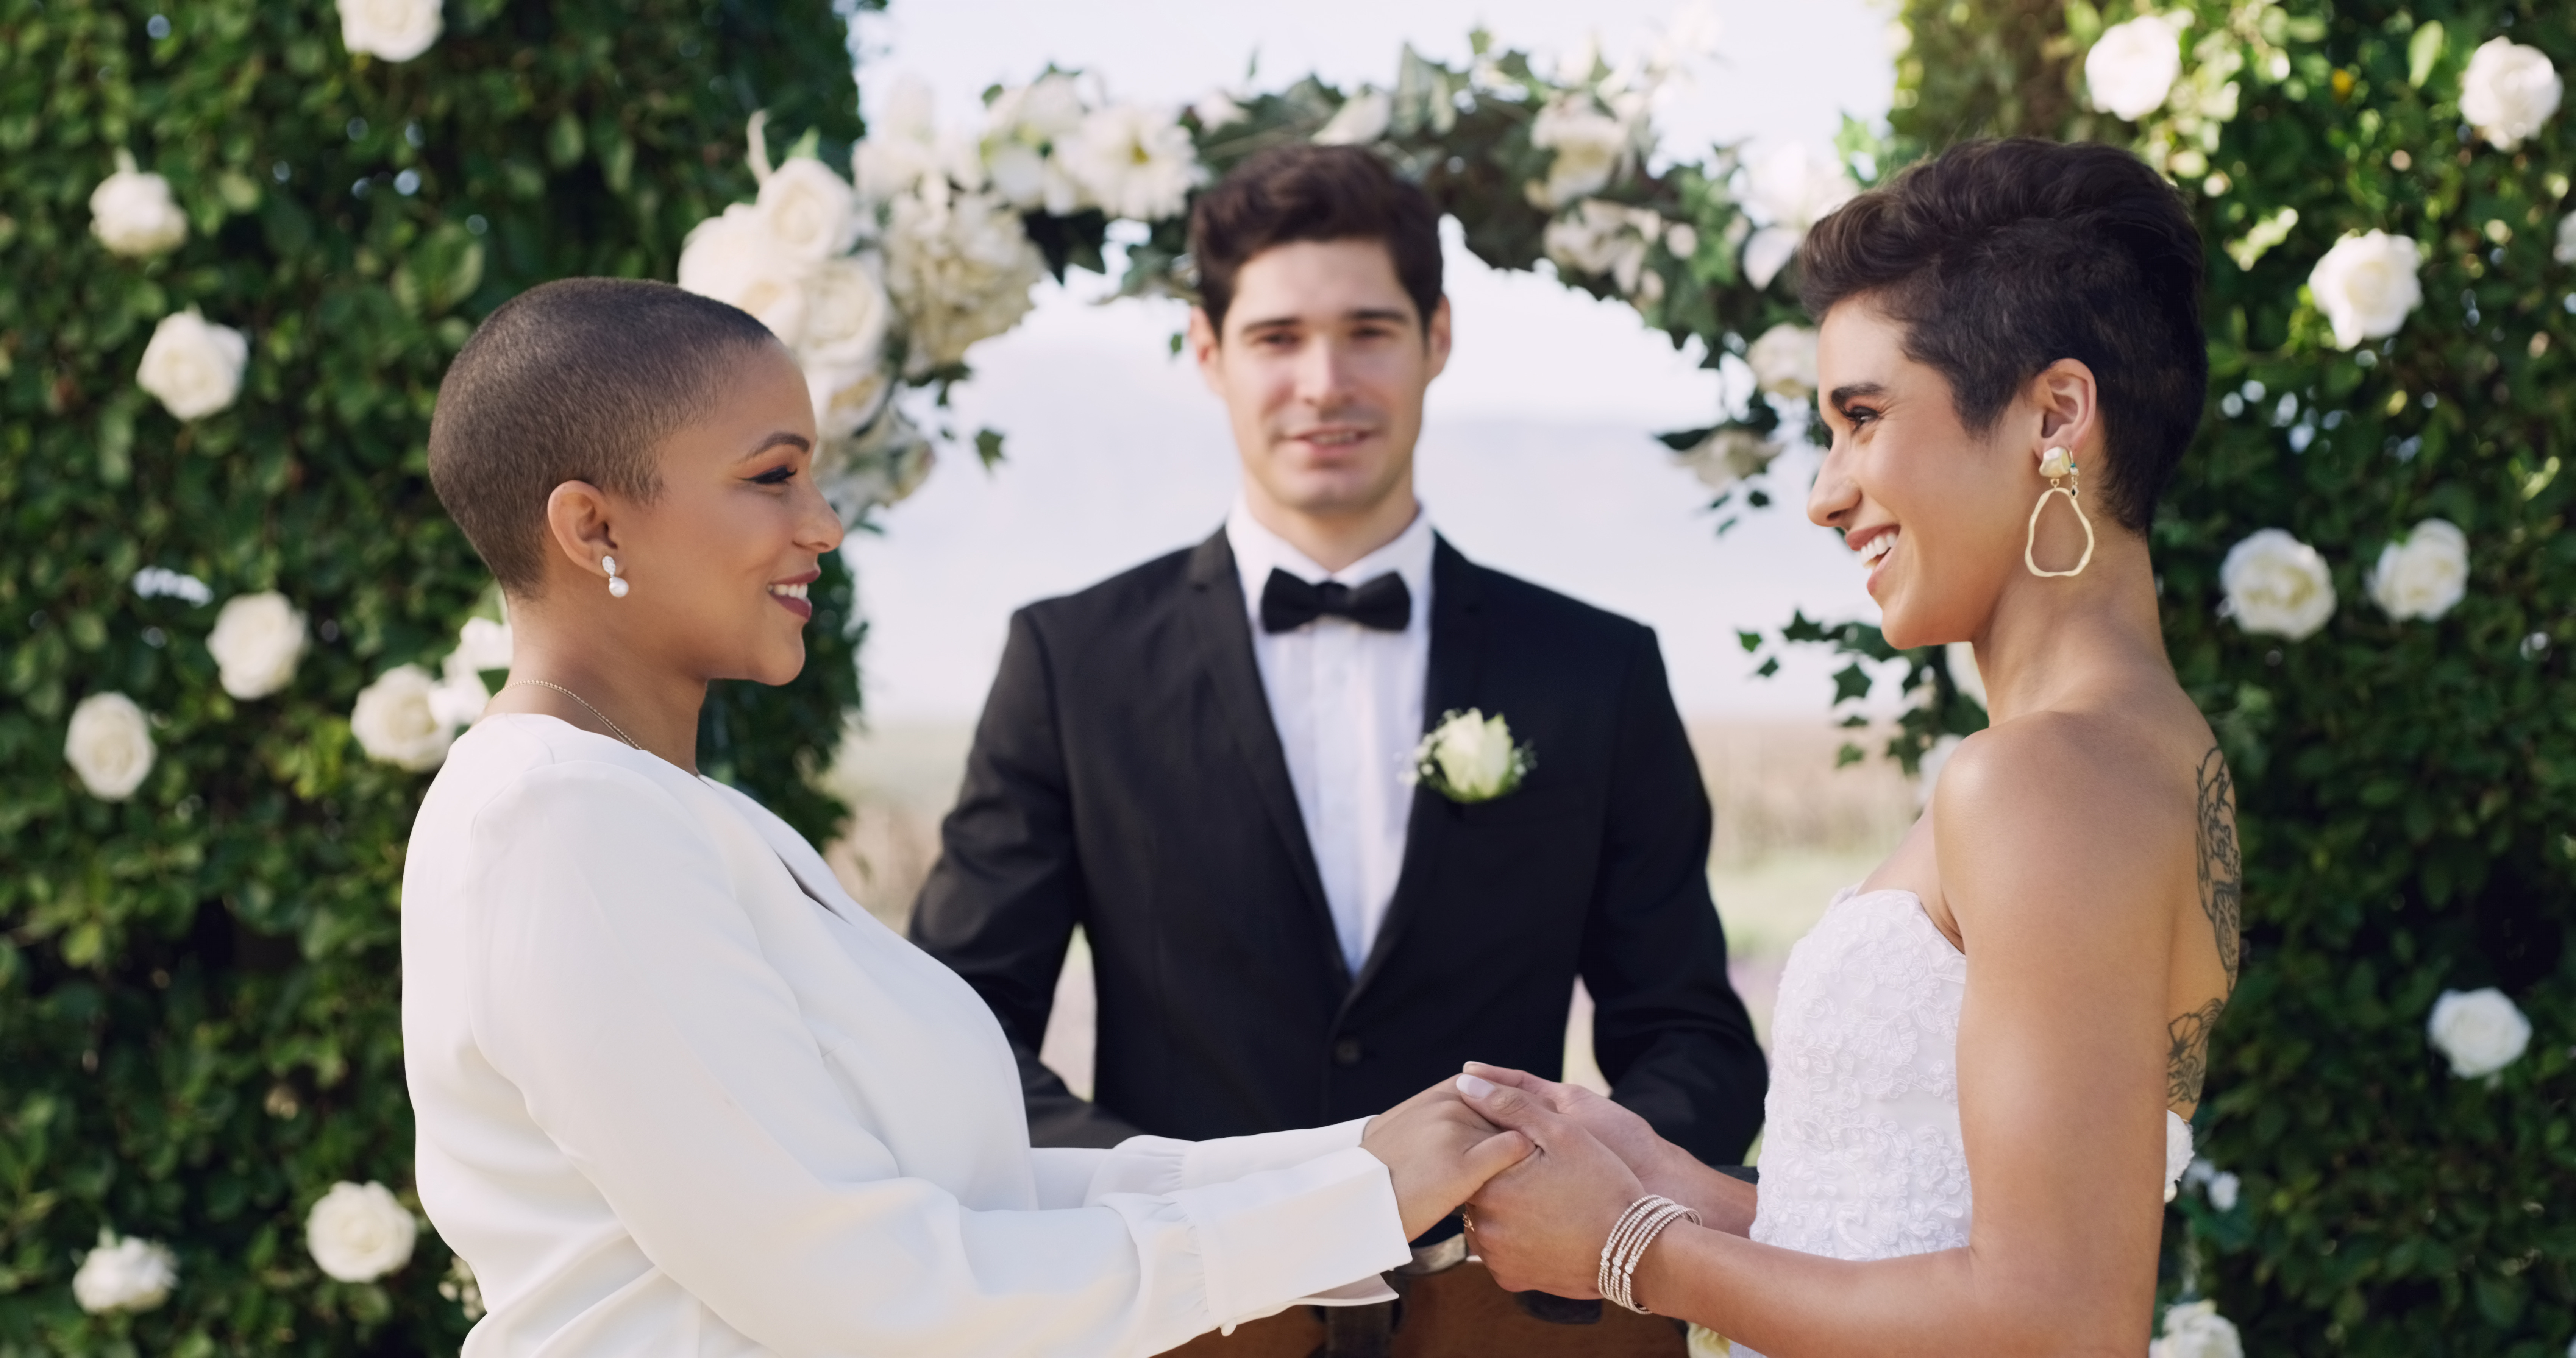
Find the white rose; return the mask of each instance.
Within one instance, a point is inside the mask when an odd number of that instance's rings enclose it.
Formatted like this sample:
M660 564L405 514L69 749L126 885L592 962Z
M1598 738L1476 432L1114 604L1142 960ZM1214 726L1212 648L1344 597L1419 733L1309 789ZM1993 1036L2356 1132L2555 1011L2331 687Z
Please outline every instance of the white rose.
M228 408L237 399L248 354L246 337L239 330L207 323L194 309L165 316L156 327L137 370L137 382L146 392L157 398L174 417L187 422Z
M2243 1358L2243 1349L2237 1329L2232 1323L2216 1313L2215 1302L2205 1301L2175 1303L2165 1314L2162 1337L2150 1342L2149 1358Z
M1109 216L1149 222L1177 216L1185 206L1189 190L1205 178L1189 135L1172 113L1130 104L1101 109L1087 116L1071 143L1057 150L1068 172Z
M1392 119L1392 100L1386 93L1372 89L1365 89L1344 102L1311 139L1317 145L1363 145L1376 142L1386 134Z
M1812 328L1784 323L1772 326L1748 347L1745 358L1761 391L1792 401L1805 400L1814 393L1817 381L1818 333Z
M350 718L353 735L370 758L416 772L432 769L442 763L455 735L454 723L441 720L430 704L438 682L417 664L405 664L388 670L359 693Z
M898 503L917 489L935 464L935 451L930 441L896 410L890 410L863 434L850 438L827 438L817 456L813 472L818 488L845 525L856 527L872 507Z
M2385 545L2368 579L2368 588L2373 600L2394 619L2437 620L2464 597L2468 570L2468 548L2464 533L2457 526L2438 518L2424 520L2402 539Z
M2461 116L2498 149L2510 150L2536 131L2557 111L2563 92L2562 80L2542 51L2497 36L2476 49L2464 73L2460 105Z
M335 1183L311 1208L305 1225L308 1251L324 1273L341 1282L363 1283L401 1269L411 1259L417 1234L417 1221L382 1183L362 1185L344 1181Z
M99 1246L84 1256L71 1283L75 1299L83 1310L94 1314L120 1310L137 1312L153 1309L164 1303L177 1282L177 1262L172 1250L160 1243L130 1237L120 1240L109 1229L101 1229Z
M897 199L891 209L886 245L887 290L905 321L911 342L910 362L916 372L958 363L972 344L1012 328L1032 307L1031 291L1045 276L1044 261L1027 237L1018 215L993 194L960 194L938 201L913 194Z
M850 437L867 428L883 408L893 389L893 375L881 365L858 370L809 365L807 369L808 392L814 404L819 436L826 441Z
M2437 1000L2427 1024L2431 1043L2449 1059L2455 1076L2473 1078L2494 1074L2522 1056L2532 1036L2532 1024L2502 991L2490 987L2470 992L2444 991Z
M1531 751L1515 742L1505 717L1499 713L1488 720L1478 709L1449 713L1418 745L1411 760L1413 777L1430 780L1435 790L1462 804L1493 800L1516 790L1532 766Z
M2562 218L2556 229L2552 255L2555 261L2562 264L2576 264L2576 212L2571 212Z
M2148 14L2105 29L2086 57L2085 75L2094 107L2132 123L2162 107L2181 72L2180 32L2169 18Z
M805 328L797 356L808 371L829 370L840 379L831 384L835 390L860 380L880 367L892 308L876 271L860 259L843 258L823 261L812 268L806 276Z
M460 628L458 647L452 658L457 665L470 672L508 669L514 660L514 635L508 622L476 617L465 621Z
M1766 287L1792 257L1809 228L1853 196L1858 189L1838 162L1799 143L1786 143L1747 161L1742 196L1748 216L1760 226L1745 242L1743 260L1746 276L1757 288Z
M2247 632L2277 634L2295 641L2313 634L2331 617L2337 603L2330 572L2317 552L2282 529L2268 528L2253 533L2234 546L2222 561L2221 582L2226 598L2221 610Z
M1752 430L1739 426L1721 426L1695 446L1679 455L1679 459L1709 490L1725 490L1741 480L1764 470L1781 453L1781 448Z
M792 256L773 231L769 217L753 204L733 204L722 215L700 222L686 238L677 271L678 286L732 305L756 317L783 342L792 346L803 338L807 296L804 281L804 262Z
M93 797L118 802L134 794L154 766L156 755L148 720L140 708L123 693L109 692L90 695L76 706L69 722L64 756Z
M775 247L800 260L819 261L847 252L856 242L864 224L852 186L816 159L799 156L776 168L759 186L757 205L766 218Z
M93 215L91 231L111 253L133 257L147 257L171 250L183 241L187 233L187 219L174 200L169 182L159 174L137 171L129 153L118 152L119 168L95 188L88 202Z
M418 57L436 41L442 30L442 0L338 0L344 44L351 53L367 53L389 62L400 63Z
M1972 643L1963 641L1950 643L1945 648L1947 666L1955 687L1982 707L1989 707L1987 691Z
M206 643L218 665L221 685L233 697L246 700L264 698L288 685L307 646L306 619L281 593L270 591L233 597L226 602Z
M2330 322L2338 348L2350 350L2363 341L2395 334L2423 299L2418 275L2421 253L2414 239L2374 230L2366 234L2347 234L2320 259L2310 275L2309 286L2316 304Z
M1634 130L1602 111L1588 98L1568 95L1544 106L1531 123L1532 146L1552 152L1547 179L1529 189L1530 198L1541 207L1553 209L1607 188L1633 152Z
M483 683L479 672L460 648L442 661L440 677L428 694L427 701L431 720L444 727L457 728L469 726L481 718L492 696Z

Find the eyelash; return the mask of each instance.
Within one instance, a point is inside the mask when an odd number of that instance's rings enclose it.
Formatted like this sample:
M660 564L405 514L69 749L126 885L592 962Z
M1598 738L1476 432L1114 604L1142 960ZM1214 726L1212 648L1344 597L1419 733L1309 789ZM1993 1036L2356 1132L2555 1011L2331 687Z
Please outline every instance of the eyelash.
M795 472L793 466L781 466L761 473L749 479L756 484L768 486L780 485L793 478Z

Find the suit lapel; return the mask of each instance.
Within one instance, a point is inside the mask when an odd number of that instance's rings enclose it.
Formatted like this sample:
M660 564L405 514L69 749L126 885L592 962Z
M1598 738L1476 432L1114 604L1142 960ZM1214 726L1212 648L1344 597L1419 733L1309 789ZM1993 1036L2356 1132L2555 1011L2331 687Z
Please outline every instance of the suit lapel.
M1487 647L1488 620L1474 566L1444 539L1436 538L1432 569L1431 632L1422 730L1426 732L1449 711L1475 706ZM1422 910L1421 902L1436 886L1438 848L1450 824L1442 797L1426 788L1416 788L1409 816L1404 856L1397 887L1357 979L1344 1003L1344 1011L1377 975L1408 922Z
M1337 934L1253 652L1250 623L1233 554L1222 529L1194 551L1188 567L1190 629L1198 645L1200 665L1216 695L1224 727L1245 764L1262 807L1293 863L1298 887L1306 902L1324 955L1336 981L1346 986L1351 978L1337 942Z

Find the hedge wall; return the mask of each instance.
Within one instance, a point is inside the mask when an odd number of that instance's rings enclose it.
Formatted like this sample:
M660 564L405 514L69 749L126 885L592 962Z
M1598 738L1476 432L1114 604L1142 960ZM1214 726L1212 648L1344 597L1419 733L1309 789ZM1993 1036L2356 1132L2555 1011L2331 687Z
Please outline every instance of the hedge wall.
M477 319L531 283L578 273L671 278L682 233L750 191L742 128L754 107L842 152L860 134L844 4L692 0L612 5L450 0L437 44L400 65L347 52L331 0L214 0L165 8L65 0L0 0L0 443L0 1054L0 1352L343 1353L453 1350L466 1321L437 1288L451 1258L425 1230L409 1266L374 1284L321 1277L303 1246L304 1213L334 1180L382 1181L409 1199L412 1132L398 1045L398 890L406 834L428 777L366 760L349 733L354 695L391 665L438 661L489 580L429 491L423 448L437 380ZM857 696L849 578L827 560L806 673L789 689L719 691L701 739L708 763L820 838L842 811L802 776L831 749ZM232 408L182 425L136 387L137 362L159 318L192 307L249 335L248 376ZM281 590L312 620L312 644L288 689L254 702L221 690L204 638L226 596ZM159 762L128 801L93 798L64 760L67 716L86 694L128 693L150 716ZM88 198L122 150L171 181L190 226L182 247L144 263L110 254L91 236ZM139 1315L86 1316L67 1283L102 1227L172 1245L180 1279L167 1304ZM146 566L202 579L215 603L139 595L130 582Z
M2216 1036L2199 1132L2203 1155L2243 1181L2231 1211L2186 1193L2169 1232L2167 1295L2195 1287L2238 1323L2251 1353L2564 1354L2576 1328L2576 1010L2576 687L2576 536L2566 525L2576 478L2560 473L2576 418L2560 385L2576 379L2576 267L2554 253L2576 163L2576 111L2562 110L2519 146L2500 150L2464 124L2462 76L2474 49L2498 36L2540 49L2563 75L2576 70L2576 10L2554 3L2196 0L2161 11L2186 14L2184 70L2235 83L2237 108L2168 144L2202 154L2168 161L2209 243L2210 411L2153 534L2168 645L2183 683L2212 719L2235 771L2245 869L2246 970ZM2154 132L2091 110L2083 94L2086 50L2128 4L1909 2L1894 128L1901 156L1985 132L2144 143ZM2339 350L2305 285L2339 237L2377 229L2423 243L2422 303L2393 337ZM2222 613L2221 559L2251 532L2286 528L2330 564L2339 607L2303 640L2252 634ZM2431 516L2464 529L2471 563L2466 598L2436 621L2395 621L2373 603L2365 578L2384 544ZM2440 991L2501 987L2536 1030L2526 1054L2494 1077L2462 1080L2427 1042L2427 1017ZM2248 236L2287 207L2298 215L2267 250Z

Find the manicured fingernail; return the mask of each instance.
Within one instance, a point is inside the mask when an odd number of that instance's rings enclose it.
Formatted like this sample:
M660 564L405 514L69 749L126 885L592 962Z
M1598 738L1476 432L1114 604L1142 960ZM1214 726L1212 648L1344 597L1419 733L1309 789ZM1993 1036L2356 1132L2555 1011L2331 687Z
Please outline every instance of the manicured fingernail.
M1473 1075L1463 1074L1456 1079L1456 1086L1461 1093L1471 1098L1482 1098L1492 1093L1495 1087L1492 1083Z

